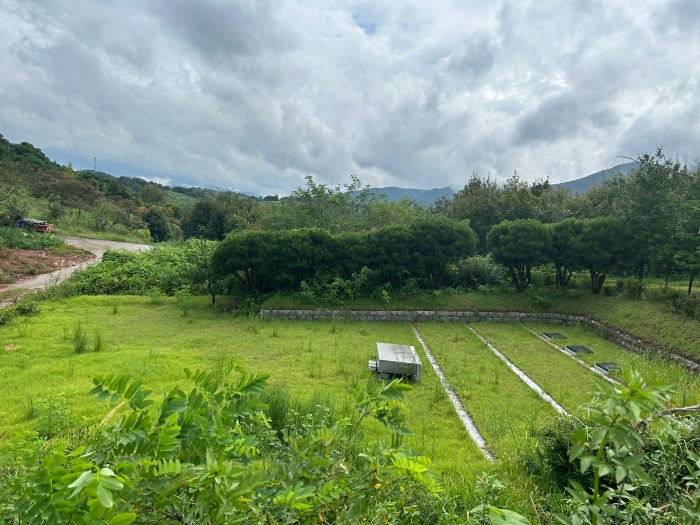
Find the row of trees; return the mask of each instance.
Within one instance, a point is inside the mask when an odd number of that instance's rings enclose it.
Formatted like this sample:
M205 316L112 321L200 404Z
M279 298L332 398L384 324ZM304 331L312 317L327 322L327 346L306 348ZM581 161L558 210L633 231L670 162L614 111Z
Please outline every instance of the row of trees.
M528 185L516 177L509 179L505 185L500 187L490 180L474 176L453 199L444 199L436 205L435 211L457 220L469 219L472 227L480 238L480 250L483 254L490 249L486 237L491 228L505 220L533 219L545 224L554 224L568 218L587 219L615 217L628 227L627 233L633 248L633 259L624 269L641 279L648 273L668 277L675 272L687 272L691 278L698 272L700 239L697 234L700 226L700 170L693 171L676 160L666 158L662 150L658 148L655 153L639 155L636 160L636 167L626 176L620 173L603 182L600 186L593 186L583 195L574 195L569 190L556 189L541 181Z
M367 267L377 271L381 282L398 286L408 277L421 278L429 288L441 288L446 266L474 253L477 241L474 233L466 222L457 222L437 215L417 219L406 225L395 225L364 233L352 233L333 235L322 229L305 229L285 231L246 230L228 235L219 246L212 258L212 268L217 275L236 277L248 293L286 289L298 290L301 282L314 278L347 278Z
M611 217L602 217L594 219L569 219L550 225L545 225L533 219L506 221L492 227L487 237L495 261L507 267L512 281L518 291L526 289L530 284L532 267L552 263L556 269L556 276L555 280L557 287L566 286L574 272L588 271L590 275L591 289L595 294L600 293L607 275L615 271L621 272L633 265L637 254L635 244L628 228L618 219Z

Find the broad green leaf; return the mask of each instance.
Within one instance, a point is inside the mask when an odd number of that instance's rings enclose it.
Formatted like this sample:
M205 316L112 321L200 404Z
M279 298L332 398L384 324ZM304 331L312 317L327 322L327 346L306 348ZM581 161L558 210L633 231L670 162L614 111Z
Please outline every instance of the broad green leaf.
M134 513L122 513L113 517L109 522L110 525L128 525L136 519L137 515Z
M113 499L112 492L101 484L100 484L96 491L97 497L101 505L106 508L111 508L113 505Z

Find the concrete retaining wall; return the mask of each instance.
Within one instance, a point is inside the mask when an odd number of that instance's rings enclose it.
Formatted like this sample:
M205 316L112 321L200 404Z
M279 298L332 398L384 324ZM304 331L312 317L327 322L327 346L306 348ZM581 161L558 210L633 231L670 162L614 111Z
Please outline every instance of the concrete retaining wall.
M583 324L588 327L596 334L627 349L640 353L651 353L658 354L678 362L696 372L700 372L700 365L681 356L669 352L632 335L583 316L555 313L471 311L433 311L429 310L415 311L393 310L382 311L318 309L319 310L260 310L260 318L271 320L329 320L334 318L351 321L386 322L410 322L433 321L462 322L542 322L567 325Z

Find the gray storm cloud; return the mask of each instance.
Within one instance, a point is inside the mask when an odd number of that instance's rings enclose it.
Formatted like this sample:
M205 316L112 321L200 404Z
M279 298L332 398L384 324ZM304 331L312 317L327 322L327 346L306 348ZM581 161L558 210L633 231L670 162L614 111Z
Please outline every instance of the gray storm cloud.
M462 186L472 171L504 178L515 170L526 179L548 176L555 182L579 177L618 163L618 155L632 156L664 144L668 153L690 161L697 159L700 132L700 38L696 32L700 10L697 0L641 1L506 2L448 1L409 4L359 1L299 2L280 0L239 1L127 0L118 3L89 0L0 0L0 132L13 141L31 141L61 161L99 157L104 164L119 166L118 174L163 178L178 183L230 187L258 193L289 193L308 175L331 184L345 183L353 172L374 186L393 185L412 187Z

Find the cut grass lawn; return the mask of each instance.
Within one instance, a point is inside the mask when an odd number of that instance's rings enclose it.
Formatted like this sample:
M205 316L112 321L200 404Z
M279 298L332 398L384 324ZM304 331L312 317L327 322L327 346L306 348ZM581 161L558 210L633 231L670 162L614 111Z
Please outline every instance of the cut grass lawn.
M549 394L570 413L576 414L581 406L590 402L595 388L593 380L596 374L582 366L527 331L524 326L514 323L473 323L474 328L480 333L510 360Z
M113 373L130 373L156 392L177 385L188 388L183 368L220 369L231 357L244 361L247 371L271 373L270 384L286 387L293 395L311 398L318 392L334 397L340 406L350 404L350 388L365 380L368 359L374 358L376 341L413 345L422 351L409 324L318 322L262 322L256 319L241 319L194 308L185 317L173 298L155 302L148 298L126 297L81 297L45 303L41 314L32 318L17 318L10 324L0 328L0 346L3 361L0 377L0 433L8 431L0 446L4 448L21 437L24 431L35 430L40 422L28 416L31 406L42 400L63 393L72 426L96 424L109 410L109 406L88 397L92 376ZM433 458L436 470L447 478L473 478L489 465L471 441L430 367L426 367L421 382L404 399L408 426L414 433L403 441L417 452ZM77 322L87 337L87 353L75 354L74 343ZM367 425L368 436L389 440L384 429ZM105 350L97 353L92 351L98 332Z
M560 332L567 338L551 341L561 347L573 344L583 345L593 350L592 354L581 353L576 356L590 365L600 362L610 361L618 363L622 368L630 368L636 370L648 381L660 381L676 384L676 393L670 401L675 406L686 406L700 403L700 377L682 365L659 356L649 355L641 355L623 348L602 338L583 326L565 326L549 324L526 324L527 327L540 334L544 332ZM613 377L621 377L621 373L613 373Z
M557 413L520 379L462 323L419 323L418 328L434 354L462 402L485 439L489 448L497 458L514 458L522 454L534 432L546 421L557 417Z

